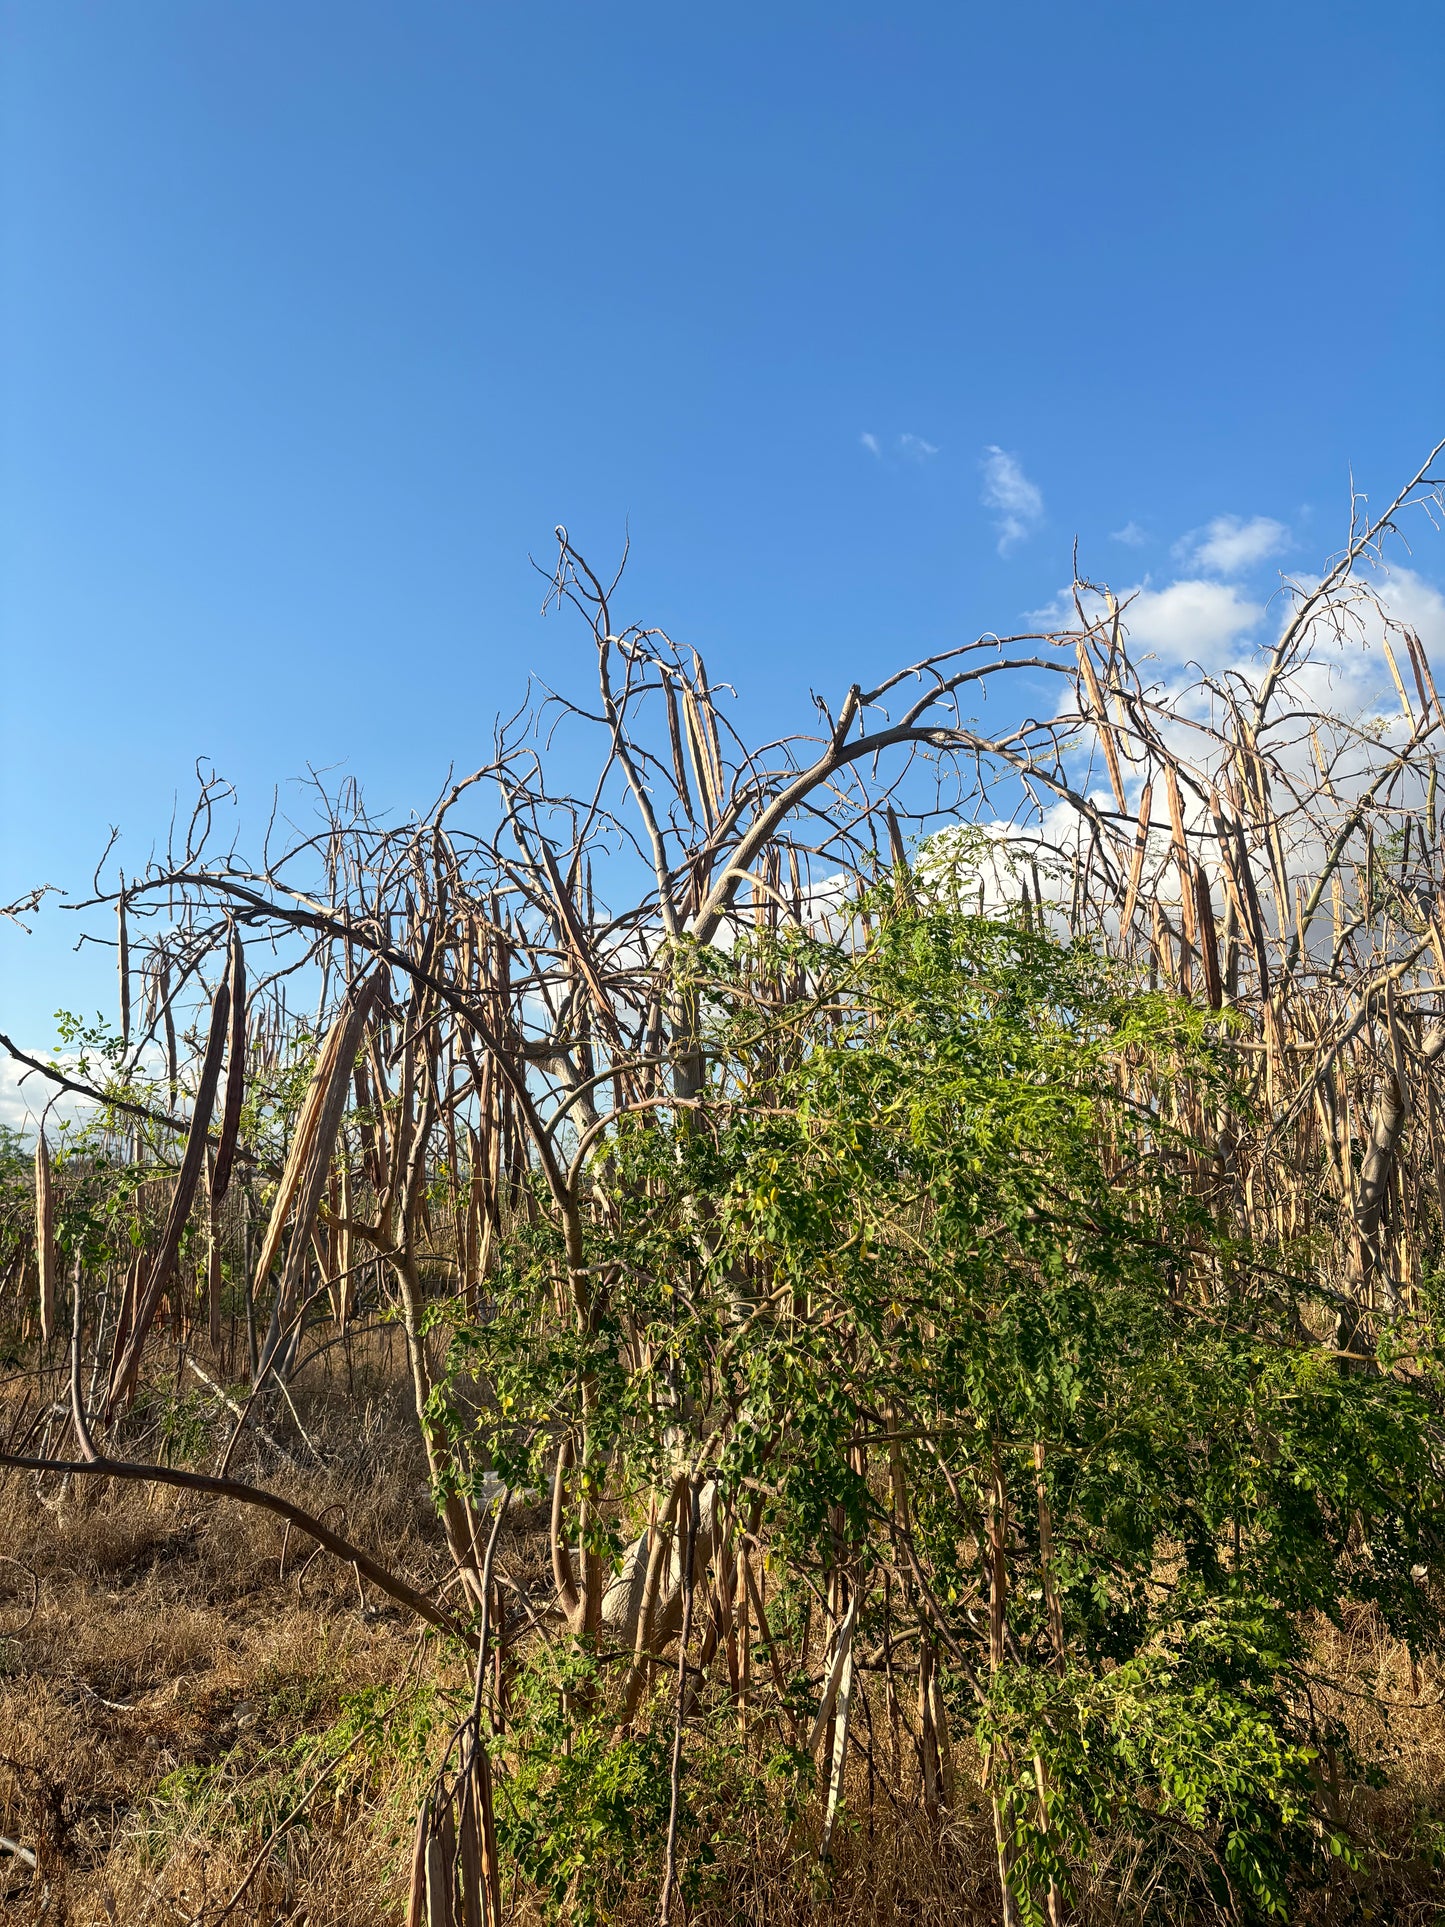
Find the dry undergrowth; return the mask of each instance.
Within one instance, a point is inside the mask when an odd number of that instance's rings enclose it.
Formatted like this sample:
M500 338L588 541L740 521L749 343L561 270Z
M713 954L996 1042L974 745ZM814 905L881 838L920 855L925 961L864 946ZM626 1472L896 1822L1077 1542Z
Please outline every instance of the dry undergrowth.
M153 1923L373 1927L401 1921L414 1813L466 1682L465 1668L389 1603L360 1592L355 1575L263 1513L174 1491L9 1474L0 1490L0 1833L39 1858L38 1872L12 1851L0 1852L0 1919L93 1927ZM692 1927L842 1921L858 1927L992 1922L998 1909L988 1810L964 1789L940 1839L909 1799L878 1792L869 1817L860 1759L854 1822L845 1815L828 1869L820 1869L806 1823L790 1833L768 1809L735 1830L687 1911ZM1445 1780L1445 1681L1366 1621L1326 1634L1355 1689L1319 1698L1318 1718L1343 1717L1360 1758L1386 1768L1391 1784L1342 1817L1396 1847L1367 1874L1345 1875L1300 1914L1309 1920L1428 1922L1443 1919L1423 1835ZM334 1523L417 1584L437 1584L447 1569L396 1355L376 1341L304 1373L295 1391L298 1415L322 1462L288 1466L269 1456L248 1470ZM186 1445L195 1464L214 1463L223 1414L191 1397ZM655 1920L656 1893L640 1886L615 1904L619 1924ZM508 1917L522 1924L541 1918L508 1881ZM511 1568L528 1576L543 1552L514 1543ZM306 1450L290 1417L276 1425L303 1461Z
M271 1830L339 1751L336 1726L374 1701L381 1719L395 1688L446 1685L455 1669L390 1603L360 1594L355 1575L263 1513L175 1491L9 1474L0 1490L0 1621L0 1830L41 1855L41 1879L13 1855L0 1856L0 1908L7 1917L102 1923L210 1919L239 1884ZM292 1919L328 1927L394 1920L419 1762L374 1763L364 1741L308 1808L305 1823L282 1834L229 1919L239 1923ZM407 1436L394 1395L373 1362L377 1383L363 1435L331 1438L325 1380L297 1401L324 1465L258 1468L272 1485L335 1523L397 1568L427 1583L444 1570L419 1449Z

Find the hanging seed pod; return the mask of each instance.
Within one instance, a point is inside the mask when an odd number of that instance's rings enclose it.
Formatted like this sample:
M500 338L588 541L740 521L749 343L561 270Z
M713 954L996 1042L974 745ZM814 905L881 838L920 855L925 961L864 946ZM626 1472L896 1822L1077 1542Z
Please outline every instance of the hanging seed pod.
M1140 887L1147 846L1147 839L1151 816L1153 792L1152 782L1146 782L1142 793L1129 879L1121 921L1121 939L1126 939L1132 925Z
M229 1029L230 991L228 982L223 979L213 999L210 1029L181 1166L161 1242L143 1289L138 1293L133 1326L124 1349L117 1357L106 1404L108 1420L133 1389L145 1341L171 1274L202 1172L208 1143L209 1127Z
M710 832L717 820L718 806L710 760L709 748L700 707L692 689L683 685L683 713L686 726L686 741L694 776L701 799L706 827Z
M427 1862L432 1820L432 1801L430 1795L419 1812L414 1844L405 1927L427 1927Z
M1381 639L1383 652L1400 702L1402 714L1408 728L1413 732L1416 726L1416 721L1399 668L1398 663L1388 637L1384 635Z
M1216 926L1209 883L1202 864L1194 864L1195 914L1208 1003L1211 1009L1216 1011L1222 1008L1223 996Z
M1169 807L1180 890L1181 926L1186 944L1197 948L1197 934L1194 915L1194 892L1191 861L1185 831L1182 802L1175 770L1171 764L1166 766L1166 793Z
M121 874L121 893L117 903L118 925L118 978L120 1027L123 1046L128 1049L130 1041L131 1016L130 962L126 902L124 892L124 878Z
M53 1181L48 1147L43 1126L38 1133L35 1157L36 1237L40 1323L42 1342L48 1343L54 1334L56 1318L56 1290L57 1264L54 1231Z
M675 688L671 676L664 671L662 682L676 789L689 822L695 824L696 818L684 764L681 729Z
M171 1107L176 1106L179 1084L178 1050L168 964L163 958L158 966L157 981L157 992L163 1023L167 1080Z
M288 1216L295 1204L293 1233L277 1294L276 1329L284 1331L289 1326L301 1273L330 1171L330 1164L352 1080L352 1068L375 1004L388 978L384 963L349 995L324 1044L309 1087L256 1266L254 1283L262 1286L277 1260Z
M244 950L238 930L233 926L230 935L229 994L230 1001L227 1073L220 1128L220 1136L211 1177L211 1197L213 1208L221 1203L229 1186L244 1095L246 1064L246 976Z
M1119 763L1105 700L1084 638L1080 636L1076 652L1081 678L1086 690L1087 709L1103 750L1114 799L1120 814L1126 813L1127 807Z
M217 1198L214 1184L215 1156L209 1156L210 1173L208 1196L206 1259L206 1303L208 1340L214 1352L219 1353L222 1341L222 1296L223 1278L221 1240Z

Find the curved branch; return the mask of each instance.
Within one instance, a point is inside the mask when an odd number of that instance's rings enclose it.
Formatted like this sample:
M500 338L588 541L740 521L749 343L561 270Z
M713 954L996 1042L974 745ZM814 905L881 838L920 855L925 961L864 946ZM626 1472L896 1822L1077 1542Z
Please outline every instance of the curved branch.
M269 1491L236 1480L151 1464L137 1464L100 1456L92 1460L59 1460L0 1451L0 1468L79 1476L113 1477L130 1482L160 1484L247 1504L272 1512L343 1561L352 1564L382 1592L452 1638L471 1645L473 1636L448 1614L360 1548L328 1528L301 1507Z

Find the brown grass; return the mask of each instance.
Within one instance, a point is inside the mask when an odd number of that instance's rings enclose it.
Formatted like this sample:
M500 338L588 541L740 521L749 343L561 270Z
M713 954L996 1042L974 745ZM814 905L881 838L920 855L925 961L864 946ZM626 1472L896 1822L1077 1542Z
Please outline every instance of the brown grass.
M0 1492L0 1589L0 1831L41 1852L41 1877L0 1855L0 1908L6 1917L92 1923L186 1921L236 1888L285 1804L319 1769L298 1748L332 1728L350 1695L416 1678L445 1685L455 1665L418 1643L414 1625L384 1602L361 1598L353 1571L292 1537L270 1515L166 1490L8 1475ZM240 1924L286 1919L329 1927L393 1920L418 1765L401 1760L395 1770L348 1775L346 1801L318 1797L306 1824L281 1838L230 1919ZM267 1467L268 1481L315 1512L344 1505L347 1531L410 1575L431 1582L443 1566L419 1448L407 1436L393 1392L372 1360L378 1378L369 1428L351 1425L333 1453L325 1379L313 1384L301 1409L327 1464L306 1472Z

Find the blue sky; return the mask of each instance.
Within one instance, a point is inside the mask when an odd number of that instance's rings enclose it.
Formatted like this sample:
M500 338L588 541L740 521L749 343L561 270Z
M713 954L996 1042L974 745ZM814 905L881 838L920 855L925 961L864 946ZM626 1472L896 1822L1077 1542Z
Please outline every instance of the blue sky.
M634 541L626 610L697 644L773 727L806 720L809 686L832 690L976 631L1019 627L1067 581L1073 539L1091 576L1164 590L1180 575L1256 608L1283 567L1305 567L1338 540L1350 477L1381 497L1412 470L1445 424L1445 16L1436 0L1095 4L678 7L462 0L0 0L0 650L0 899L42 880L80 889L113 822L128 866L141 862L202 754L239 785L252 822L306 765L349 767L381 809L428 800L450 764L474 765L531 668L561 684L588 674L577 630L540 615L539 559L558 521L600 559ZM70 953L73 920L48 910L32 939L0 937L0 1030L48 1045L54 1008L110 1005L109 961ZM1415 567L1440 581L1445 558L1427 546Z

